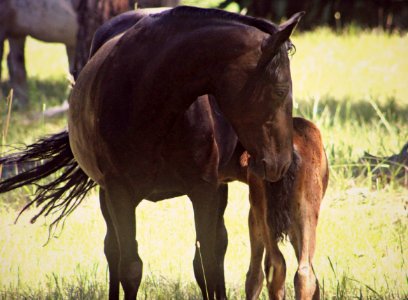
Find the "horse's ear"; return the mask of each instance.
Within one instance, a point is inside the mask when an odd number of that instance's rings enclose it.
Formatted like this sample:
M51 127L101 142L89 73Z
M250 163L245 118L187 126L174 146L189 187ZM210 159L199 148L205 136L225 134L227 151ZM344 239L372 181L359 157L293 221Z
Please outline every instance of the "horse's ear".
M306 13L302 11L295 14L291 17L285 22L280 25L277 32L266 39L262 47L263 56L264 55L268 56L269 59L272 59L273 57L284 42L288 40L290 36L302 17Z

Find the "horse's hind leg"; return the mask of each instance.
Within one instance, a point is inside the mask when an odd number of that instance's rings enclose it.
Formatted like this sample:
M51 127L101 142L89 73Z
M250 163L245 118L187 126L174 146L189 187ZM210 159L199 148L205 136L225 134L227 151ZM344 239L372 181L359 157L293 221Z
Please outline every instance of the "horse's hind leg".
M317 218L319 206L315 212L312 204L305 205L301 203L307 203L303 201L295 205L302 210L295 214L297 216L292 221L292 229L290 233L290 239L296 254L298 262L298 268L294 280L296 299L320 299L320 294L319 285L313 269L313 263L312 265L315 250L316 236Z
M253 209L251 208L249 212L249 216L248 220L250 240L251 252L250 265L246 277L245 289L246 293L246 299L251 300L258 299L263 287L263 282L264 276L262 268L262 263L264 250L264 246L262 236L261 219L257 218Z
M206 186L195 190L188 194L193 205L195 220L197 246L193 263L195 276L198 284L202 292L204 299L214 299L214 293L218 299L226 299L225 284L223 269L223 262L222 262L225 252L227 241L226 231L221 216L225 208L226 204L222 205L220 199L224 197L225 193L225 186L220 189L216 189L211 186Z
M120 256L118 273L120 281L122 285L126 299L136 299L137 294L141 281L142 276L143 264L138 254L138 250L137 241L135 240L136 232L135 208L140 201L133 201L132 195L124 185L120 184L110 184L106 189L106 194L105 201L117 237Z
M107 232L105 237L104 246L104 250L106 258L108 263L109 269L109 278L110 276L109 285L109 299L114 300L119 299L119 260L120 256L118 242L113 223L109 213L106 201L106 194L104 190L100 187L100 205L102 213L106 223L107 228Z

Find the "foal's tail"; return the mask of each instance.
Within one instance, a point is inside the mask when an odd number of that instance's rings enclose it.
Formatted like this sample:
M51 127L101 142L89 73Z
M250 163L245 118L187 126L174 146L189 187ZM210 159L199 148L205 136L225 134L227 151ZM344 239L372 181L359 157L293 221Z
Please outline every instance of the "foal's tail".
M82 201L86 195L97 184L85 174L79 166L74 157L69 144L68 130L62 132L42 139L28 146L23 151L11 154L0 158L0 164L3 169L10 169L10 166L14 166L18 169L22 167L22 171L5 179L0 182L0 194L9 191L25 186L32 185L36 187L34 198L24 206L19 215L34 204L40 208L38 213L31 220L32 224L42 215L46 216L52 213L58 213L58 215L52 223L51 226L57 225L59 221L70 214Z

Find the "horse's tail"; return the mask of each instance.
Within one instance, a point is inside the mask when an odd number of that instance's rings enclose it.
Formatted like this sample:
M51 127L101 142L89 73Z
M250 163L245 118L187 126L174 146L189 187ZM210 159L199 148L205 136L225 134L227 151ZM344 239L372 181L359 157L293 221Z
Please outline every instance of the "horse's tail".
M298 154L294 151L293 160L286 174L282 178L282 179L276 182L265 182L266 189L268 218L267 219L273 229L274 238L278 241L283 240L288 233L291 222L290 211L292 203L295 179L299 166L299 159Z
M61 132L42 139L26 147L23 151L8 155L0 158L0 164L4 169L11 166L22 167L22 171L5 179L0 182L0 193L2 193L28 185L34 185L36 189L33 199L23 207L19 215L34 204L39 207L39 211L31 220L32 224L42 215L46 216L53 212L58 214L50 226L55 225L65 217L69 215L82 201L87 193L97 184L85 174L79 166L74 157L70 147L69 141L68 130ZM42 180L49 178L45 182ZM51 175L57 175L50 178Z

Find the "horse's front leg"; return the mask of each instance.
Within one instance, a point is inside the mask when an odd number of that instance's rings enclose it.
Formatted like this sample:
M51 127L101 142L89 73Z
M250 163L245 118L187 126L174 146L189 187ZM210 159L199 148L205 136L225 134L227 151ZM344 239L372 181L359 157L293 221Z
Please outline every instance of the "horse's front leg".
M285 299L285 293L286 264L283 256L279 249L273 230L268 221L269 216L268 211L268 204L267 191L265 183L262 179L250 173L248 175L248 180L252 217L254 222L257 222L265 250L264 269L268 291L269 299Z
M251 253L250 254L250 265L246 277L245 287L246 295L246 299L251 300L258 299L263 287L263 282L264 276L262 268L263 255L264 251L264 246L262 236L262 229L261 227L262 219L255 215L255 211L251 208L249 214L248 220L250 240Z
M285 288L286 268L286 264L283 256L280 250L279 250L277 242L272 238L264 244L270 244L266 246L266 252L264 264L266 280L268 289L269 299L285 299Z
M228 235L224 220L224 215L228 200L228 184L221 184L217 192L217 195L219 203L218 214L217 213L218 220L217 220L215 249L217 262L218 271L220 280L217 284L216 289L216 299L226 299L225 279L224 272L224 262L228 244Z
M131 192L123 185L117 182L107 184L105 202L116 234L119 251L119 265L116 271L114 266L116 262L114 258L110 258L113 266L111 274L114 278L112 285L114 289L112 292L112 297L116 297L116 274L118 274L120 282L123 288L126 300L135 299L142 279L143 264L138 254L138 247L136 239L136 229L135 208L140 201L134 201ZM108 245L114 241L109 237Z
M223 265L224 256L227 246L227 234L224 223L223 215L226 205L227 198L226 187L222 186L218 189L211 186L206 186L200 189L196 189L188 195L192 201L195 219L196 235L197 242L195 255L193 263L195 276L203 295L203 299L214 299L214 295L218 299L226 299L225 284Z
M107 228L107 232L105 237L104 246L104 252L108 263L109 271L109 300L119 300L119 261L120 257L118 241L114 227L112 219L109 213L106 201L106 194L104 190L100 187L100 205L103 216L106 223Z
M317 217L319 213L320 201L311 201L311 203L307 202L303 194L296 206L300 209L295 209L293 224L290 233L290 239L296 254L298 262L298 268L295 274L294 282L296 299L320 299L320 293L319 284L314 272L313 265L313 260L316 242L316 237Z

